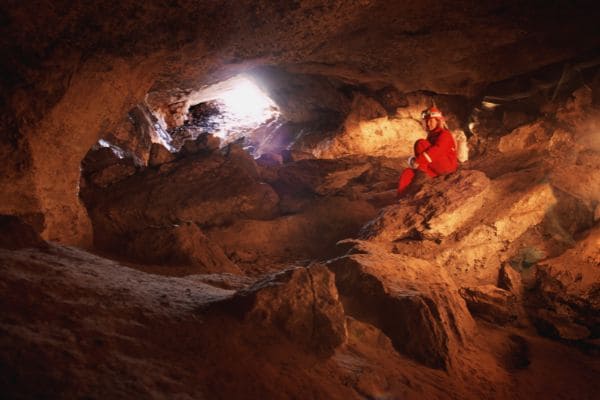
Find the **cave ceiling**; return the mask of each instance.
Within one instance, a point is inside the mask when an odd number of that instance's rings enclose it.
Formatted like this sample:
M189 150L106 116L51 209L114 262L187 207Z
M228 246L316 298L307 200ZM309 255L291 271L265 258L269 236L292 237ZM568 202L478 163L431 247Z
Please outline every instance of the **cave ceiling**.
M424 89L447 93L474 94L487 84L595 49L599 43L594 2L494 1L417 1L395 2L370 0L352 1L179 1L165 2L103 1L93 3L60 1L3 2L2 21L4 85L41 85L46 75L71 75L86 58L108 56L132 60L159 55L152 67L153 92L192 90L260 65L277 65L292 72L328 75L353 82L394 84L401 91Z

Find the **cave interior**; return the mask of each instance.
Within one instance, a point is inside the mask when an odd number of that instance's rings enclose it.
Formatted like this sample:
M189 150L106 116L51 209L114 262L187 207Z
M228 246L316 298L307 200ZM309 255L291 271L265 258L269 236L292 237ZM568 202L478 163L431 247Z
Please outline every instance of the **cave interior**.
M600 390L600 42L597 5L592 1L385 1L381 0L195 1L146 2L102 0L93 3L40 0L0 4L0 156L0 397L14 399L62 398L111 399L167 398L196 399L594 399ZM457 150L458 170L432 178L419 174L404 193L397 194L398 180L417 141L428 136L421 112L432 107L440 109Z

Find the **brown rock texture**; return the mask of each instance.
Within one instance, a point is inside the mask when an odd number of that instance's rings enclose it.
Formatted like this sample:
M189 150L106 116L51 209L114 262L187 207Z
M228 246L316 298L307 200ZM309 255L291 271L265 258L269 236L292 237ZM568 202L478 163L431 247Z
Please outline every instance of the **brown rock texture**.
M292 341L325 357L331 356L336 348L346 341L346 331L344 311L338 297L334 276L324 265L314 264L307 268L297 268L284 271L268 277L245 289L240 290L231 298L211 306L217 309L232 313L253 326L258 331L268 332L273 326Z
M12 250L31 247L45 247L46 243L35 229L20 218L13 216L0 215L0 248Z
M460 289L460 294L465 300L469 311L474 315L493 323L504 324L515 321L518 317L517 302L516 296L507 291L492 285L485 285L476 287L466 287Z
M239 268L229 260L219 245L209 240L195 224L187 222L178 226L158 228L147 228L134 234L129 241L124 244L120 254L134 260L150 264L169 265L185 265L192 266L195 273L226 273L241 274Z
M540 263L536 270L535 284L532 295L538 297L538 302L533 302L538 306L533 313L533 318L537 318L542 331L551 336L556 336L568 339L585 339L592 335L597 337L600 321L598 317L600 313L600 298L598 297L600 284L600 232L598 228L594 228L572 249L568 250L561 256Z
M357 319L366 321L378 327L389 337L398 351L430 367L445 369L449 368L453 358L470 334L473 323L464 303L458 294L458 289L445 271L423 260L397 255L387 254L383 248L372 244L358 243L357 253L333 260L328 265L336 275L336 284L339 289L346 312Z
M156 167L168 162L173 161L175 158L170 151L160 144L156 143L151 145L149 156L148 165L152 167Z
M228 275L200 275L178 278L159 276L138 271L74 248L50 245L48 249L0 250L0 290L5 307L0 320L0 360L2 393L12 398L64 397L119 398L123 397L240 398L288 399L309 389L316 395L334 399L343 399L401 393L410 399L445 397L450 393L473 399L489 396L524 399L540 396L569 396L575 389L579 396L592 398L597 388L597 360L574 349L532 336L526 332L516 336L484 327L469 332L448 373L429 368L400 355L386 334L375 326L349 318L340 321L340 312L348 312L339 302L333 275L320 265L287 271L267 277L252 285ZM377 275L388 284L401 274L409 285L416 274L433 276L424 264L402 257L416 268L401 268L398 276L394 268L378 269ZM422 296L447 293L448 287L430 285L433 281L424 281ZM233 283L235 290L220 289L224 282ZM476 338L478 346L469 345Z
M484 174L478 171L462 171L436 180L427 179L422 189L397 205L391 206L383 211L363 232L364 237L371 240L390 241L402 240L411 236L418 235L428 239L440 239L453 233L469 220L483 205L486 191L490 185L489 180Z
M219 225L243 216L249 218L267 218L276 212L278 196L270 186L260 183L257 178L256 167L251 158L231 155L227 158L218 153L186 158L177 163L163 164L158 170L148 169L116 184L99 193L87 195L86 200L96 227L95 238L97 246L104 247L119 246L120 237L124 234L131 233L152 227L168 227L176 223L191 221L201 226Z

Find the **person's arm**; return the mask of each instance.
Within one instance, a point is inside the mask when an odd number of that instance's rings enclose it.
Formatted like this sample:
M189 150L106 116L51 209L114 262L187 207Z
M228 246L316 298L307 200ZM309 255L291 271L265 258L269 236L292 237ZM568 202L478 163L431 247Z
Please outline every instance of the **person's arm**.
M447 156L455 146L454 139L449 131L445 131L440 134L435 144L431 146L424 152L419 155L416 160L419 166L428 166L433 163L435 165L437 161Z

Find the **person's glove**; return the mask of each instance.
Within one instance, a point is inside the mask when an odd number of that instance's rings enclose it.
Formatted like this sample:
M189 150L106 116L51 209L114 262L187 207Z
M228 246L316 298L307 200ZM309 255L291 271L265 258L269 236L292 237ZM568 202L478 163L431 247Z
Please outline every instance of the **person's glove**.
M407 159L409 167L415 169L413 168L418 168L418 163L416 162L416 158L413 156L412 156Z

